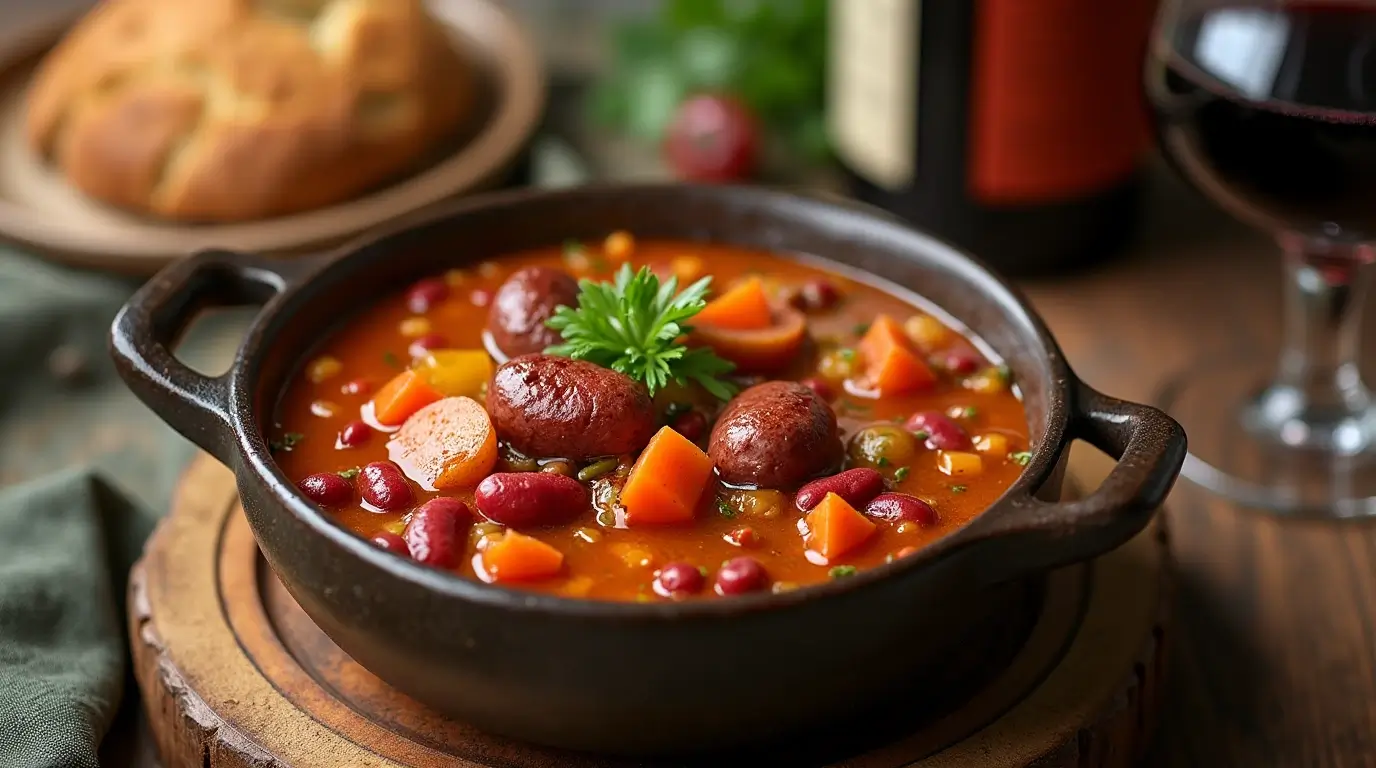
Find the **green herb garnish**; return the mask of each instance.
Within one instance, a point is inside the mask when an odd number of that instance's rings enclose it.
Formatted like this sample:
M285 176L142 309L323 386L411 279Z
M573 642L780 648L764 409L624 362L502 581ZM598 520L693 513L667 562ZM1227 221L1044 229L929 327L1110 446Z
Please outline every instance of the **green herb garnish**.
M960 411L959 418L970 419L975 418L978 412L975 406L967 406Z
M930 438L929 433L923 430L919 430L912 433L915 440L924 441Z
M890 460L886 457L882 456L879 456L876 461L877 466L882 468L886 467L890 464Z
M383 352L383 360L386 365L394 369L399 370L403 369L400 362L395 354L390 351Z
M685 386L694 381L718 399L729 400L737 388L722 377L735 367L708 348L688 348L679 339L693 329L685 323L707 305L704 298L712 280L706 276L678 294L676 277L662 284L646 266L635 273L624 263L612 282L581 281L577 309L561 305L546 325L560 332L565 342L548 348L545 352L591 362L621 373L644 384L651 395L673 381Z
M290 452L304 438L304 434L293 432L287 432L282 435L280 439L270 442L270 450L273 452Z
M964 485L954 485L949 488L954 493L964 493L968 488Z
M854 566L850 565L840 565L830 569L828 573L830 578L835 579L843 578L851 576L857 573L858 569Z
M1032 455L1029 451L1022 451L1020 452L1016 452L1009 455L1010 460L1020 465L1025 466L1029 463Z
M1012 372L1010 367L1005 364L999 364L994 369L996 376L1006 385L1012 383Z
M870 324L865 323L855 325L852 330L855 336L862 337L867 333L870 328Z
M910 468L906 466L897 469L894 474L894 480L897 482L903 482L909 474Z
M705 578L709 575L708 569L704 566L698 565L697 569L701 575Z
M357 467L342 470L336 473L342 478L347 480L351 480L357 477L360 473L361 469Z
M842 348L837 350L837 354L844 362L851 362L855 360L857 352L851 348Z
M731 507L722 499L717 499L717 507L720 514L724 517L730 519L734 518L737 514L735 510Z

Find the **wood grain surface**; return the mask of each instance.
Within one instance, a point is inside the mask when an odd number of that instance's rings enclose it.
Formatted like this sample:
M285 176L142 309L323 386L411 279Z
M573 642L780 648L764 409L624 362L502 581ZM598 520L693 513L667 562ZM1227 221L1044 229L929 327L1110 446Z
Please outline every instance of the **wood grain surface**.
M204 455L187 469L171 509L131 577L129 627L135 671L155 738L167 768L241 768L271 766L407 766L443 768L668 768L688 762L611 760L537 748L494 737L437 716L386 686L343 654L308 619L266 569L236 502L231 474ZM1059 570L1049 579L1042 615L1013 661L956 712L838 761L818 756L804 762L817 768L1114 768L1130 764L1146 750L1160 691L1169 585L1164 527L1157 523L1119 550L1092 563ZM770 758L740 755L689 761L698 768L771 765ZM828 751L818 742L809 752ZM798 756L778 764L797 765Z
M1376 766L1376 526L1293 522L1234 507L1182 480L1167 506L1179 573L1166 704L1151 764L1160 766L1321 767ZM1279 331L1279 253L1266 239L1233 223L1165 173L1158 175L1143 236L1127 257L1094 273L1071 279L1025 285L1078 371L1090 384L1121 397L1151 400L1165 379L1188 367L1237 355L1273 355ZM1190 435L1194 443L1209 437Z

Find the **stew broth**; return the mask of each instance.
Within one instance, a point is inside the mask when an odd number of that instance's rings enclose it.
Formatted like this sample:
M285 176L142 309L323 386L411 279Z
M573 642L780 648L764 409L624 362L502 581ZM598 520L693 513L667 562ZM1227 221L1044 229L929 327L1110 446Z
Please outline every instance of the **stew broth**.
M368 539L380 536L395 548L398 535L411 543L393 551L416 557L417 533L405 531L415 508L433 497L454 497L466 503L471 522L460 512L450 569L462 575L565 596L619 600L684 599L759 589L783 590L848 575L913 551L963 525L990 505L1017 478L1028 455L1024 409L1004 369L985 359L969 341L902 297L800 261L739 247L680 242L638 242L617 232L604 243L576 244L516 254L449 272L403 294L385 297L325 341L285 390L272 437L277 461L291 480L332 472L349 483L327 506L340 524ZM795 488L728 488L715 474L693 504L693 519L675 524L639 524L588 503L577 516L554 524L513 526L563 555L557 566L527 577L518 569L496 574L484 569L483 550L506 537L507 527L485 520L475 506L476 479L443 491L407 466L409 503L381 512L355 489L371 481L367 465L397 458L394 429L380 425L373 399L386 384L438 349L489 353L494 343L486 329L498 289L519 269L542 267L597 281L610 281L622 261L680 278L679 287L710 275L713 300L734 286L756 281L773 307L798 305L806 322L807 341L780 370L735 382L742 388L761 380L810 381L834 411L845 462L823 474L866 465L883 477L884 491L922 499L935 513L936 521L865 516L873 530L854 522L850 510L866 513L864 498L834 511L841 551L825 556L808 543L809 519L794 503ZM903 329L900 341L935 373L935 380L916 389L874 396L876 346L861 343L882 315ZM654 395L655 430L670 422L702 449L726 404L698 387L671 384ZM502 458L487 473L516 469L589 476L601 469L603 491L625 475L636 456L559 461L566 455L514 456L499 423L494 428ZM945 414L969 442L954 451L935 448L948 424L913 429L912 414L933 411ZM752 557L763 573L744 573L745 582L723 585L722 564L742 556ZM662 571L668 565L696 567L703 578ZM489 382L472 393L479 403L492 395ZM848 525L864 540L851 544Z

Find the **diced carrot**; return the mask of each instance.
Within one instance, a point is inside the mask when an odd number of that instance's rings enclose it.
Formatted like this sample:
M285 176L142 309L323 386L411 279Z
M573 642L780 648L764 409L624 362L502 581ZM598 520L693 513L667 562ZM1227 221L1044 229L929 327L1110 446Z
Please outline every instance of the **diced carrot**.
M482 568L492 582L500 583L538 580L555 576L562 570L564 555L556 548L534 537L510 530L486 547L480 554Z
M407 420L410 416L426 406L441 399L442 395L432 387L416 371L408 370L397 375L376 392L372 400L373 412L378 423L387 426L398 426Z
M697 504L712 475L713 463L706 453L667 425L653 437L633 467L621 492L620 501L625 510L626 525L662 524L685 522L693 518Z
M883 396L904 394L930 387L937 379L927 365L918 357L902 327L888 315L880 315L871 324L858 346L866 367L866 376L870 384Z
M772 313L762 282L758 277L751 277L734 286L707 304L691 321L693 325L739 330L756 330L768 328L773 324Z
M690 343L708 346L719 356L734 363L739 373L769 373L787 367L796 357L807 337L806 319L802 313L789 308L783 308L777 314L774 323L761 329L740 329L703 325L695 325Z
M856 510L837 494L829 492L806 517L808 533L806 546L829 560L845 554L867 541L875 532L876 524Z
M448 397L426 406L408 418L388 444L389 457L405 470L406 474L426 486L440 490L474 487L490 473L497 460L496 432L489 416L480 404L468 397Z

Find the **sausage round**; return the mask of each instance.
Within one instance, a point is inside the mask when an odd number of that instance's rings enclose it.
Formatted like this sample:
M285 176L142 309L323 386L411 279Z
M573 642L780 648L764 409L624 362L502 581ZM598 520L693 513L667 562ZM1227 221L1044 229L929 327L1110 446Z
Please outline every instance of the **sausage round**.
M560 334L545 324L559 305L577 307L578 283L568 274L557 269L545 267L527 267L512 274L499 288L490 306L487 328L495 345L508 357L542 352L547 348L562 341Z
M709 453L721 478L728 483L776 489L790 489L838 467L843 454L835 414L827 403L808 387L797 382L771 381L746 389L728 404L717 421L709 440Z
M654 404L644 388L624 375L588 362L536 353L516 358L498 366L488 390L487 405L500 437L524 455L540 458L556 457L576 460L635 453L647 444L655 429Z

